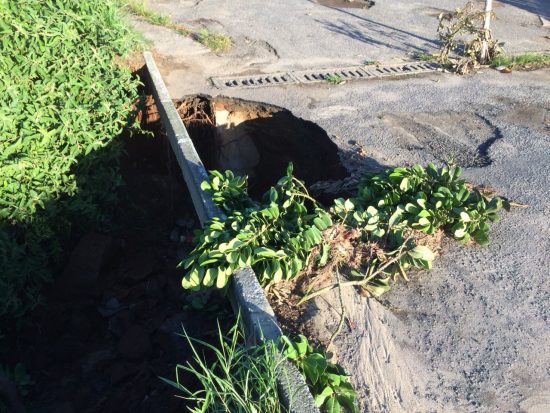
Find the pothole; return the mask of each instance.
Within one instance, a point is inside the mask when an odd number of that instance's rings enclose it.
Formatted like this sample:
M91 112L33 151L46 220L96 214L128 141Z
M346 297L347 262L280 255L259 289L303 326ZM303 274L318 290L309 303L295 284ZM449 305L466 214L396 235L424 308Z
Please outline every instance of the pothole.
M390 129L395 138L397 145L403 149L410 150L426 150L441 162L453 162L464 167L484 167L489 165L492 161L489 155L489 150L494 141L501 137L500 131L480 115L469 113L462 113L450 111L434 113L409 113L384 114L380 118Z
M532 105L524 105L514 104L511 108L499 115L499 119L504 122L527 127L542 133L550 133L550 108Z
M308 185L318 181L343 179L349 175L339 159L337 145L332 141L324 130L314 123L297 117L286 109L268 104L223 97L211 97L203 95L191 95L176 102L177 109L191 137L201 159L207 169L231 170L237 174L249 176L249 190L252 196L259 196L273 185L284 175L289 162L294 163L294 174Z
M316 0L316 4L317 3L324 6L340 8L352 8L367 9L375 5L375 1L365 0Z

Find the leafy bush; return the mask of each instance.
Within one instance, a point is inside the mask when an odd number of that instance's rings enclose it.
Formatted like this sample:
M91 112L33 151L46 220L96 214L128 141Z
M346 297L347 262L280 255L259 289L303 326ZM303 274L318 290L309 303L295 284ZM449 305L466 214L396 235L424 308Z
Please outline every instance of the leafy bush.
M1 0L0 5L0 41L2 49L0 56L0 269L0 316L20 316L38 304L41 284L50 279L52 265L60 256L63 241L67 240L73 230L103 220L105 216L102 207L115 201L115 190L120 184L117 162L121 150L120 143L114 139L127 125L137 93L138 82L129 70L116 62L135 45L134 36L123 22L115 5L109 0Z
M322 231L332 224L330 217L307 193L302 183L292 176L292 164L285 175L258 203L247 196L247 177L235 177L230 170L223 175L216 171L212 171L210 183L203 183L202 188L210 192L214 201L226 215L225 219L214 218L206 225L196 238L195 248L180 265L188 271L182 282L184 288L198 289L202 286L209 287L215 284L219 288L223 288L235 270L246 266L252 266L262 284L291 278L299 274L307 262L310 250L322 241ZM312 201L313 207L307 205L306 200Z
M490 224L498 219L497 211L503 206L503 200L497 197L489 199L476 189L470 189L460 177L461 169L452 165L438 169L430 163L426 169L419 165L391 169L381 173L366 173L359 182L357 196L350 199L336 199L329 212L324 211L316 201L310 197L303 183L292 176L292 166L288 168L287 175L265 194L260 202L252 200L247 193L247 181L245 177L236 177L229 171L224 175L216 171L212 172L210 182L203 183L203 189L211 193L213 201L225 212L226 217L212 219L197 235L194 249L180 265L187 271L182 281L183 288L198 289L215 285L219 288L225 287L235 269L251 265L263 285L294 277L306 270L313 271L326 265L328 270L355 263L357 267L349 271L350 280L340 284L361 286L376 296L388 291L390 279L400 275L407 279L406 270L411 268L430 269L436 256L429 246L418 242L418 233L433 235L441 229L463 243L472 240L480 244L487 244ZM335 287L341 283L308 294L306 300Z
M357 197L351 201L364 212L356 211L352 216L359 225L365 221L365 213L368 218L375 213L378 217L378 222L382 223L380 231L384 232L390 230L394 233L402 233L405 228L412 228L428 234L434 234L441 227L456 239L465 242L471 239L483 245L488 243L489 224L498 220L497 212L502 206L502 200L497 197L489 199L484 196L476 189L470 190L461 176L461 168L454 166L437 169L432 163L425 169L419 165L392 169L382 173L364 175L359 184Z

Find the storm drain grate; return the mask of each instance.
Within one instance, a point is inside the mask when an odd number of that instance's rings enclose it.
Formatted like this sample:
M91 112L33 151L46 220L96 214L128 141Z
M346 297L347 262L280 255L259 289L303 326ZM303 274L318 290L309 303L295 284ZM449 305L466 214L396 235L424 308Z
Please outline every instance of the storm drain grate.
M295 79L288 73L272 73L274 74L240 76L216 77L211 78L214 85L219 88L249 88L281 85L285 84L296 83Z
M432 62L410 62L401 64L383 65L356 66L314 70L307 70L291 71L283 73L241 76L215 77L211 78L213 84L218 88L250 88L300 83L304 84L320 82L325 82L330 79L339 78L345 81L418 74L436 71L441 66Z
M310 70L294 71L290 72L299 83L311 83L327 81L327 79L334 78L339 78L346 81L349 80L364 79L372 76L360 67L346 67L344 68L337 68L317 70Z

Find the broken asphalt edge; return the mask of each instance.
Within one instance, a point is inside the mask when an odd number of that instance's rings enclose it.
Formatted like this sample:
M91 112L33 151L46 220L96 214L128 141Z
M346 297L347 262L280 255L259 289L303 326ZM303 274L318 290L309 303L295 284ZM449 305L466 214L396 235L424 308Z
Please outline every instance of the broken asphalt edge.
M221 212L213 202L209 195L200 188L201 183L208 179L208 175L201 161L189 135L174 105L153 57L150 52L143 52L144 57L148 83L153 92L154 100L160 115L163 128L168 138L181 170L191 196L194 207L202 225L215 216L222 216ZM238 270L233 274L229 292L231 302L235 311L240 313L249 343L255 344L265 340L276 340L282 333L271 307L253 271L249 266ZM320 413L303 377L296 367L281 356L280 368L277 379L280 395L283 403L290 413Z

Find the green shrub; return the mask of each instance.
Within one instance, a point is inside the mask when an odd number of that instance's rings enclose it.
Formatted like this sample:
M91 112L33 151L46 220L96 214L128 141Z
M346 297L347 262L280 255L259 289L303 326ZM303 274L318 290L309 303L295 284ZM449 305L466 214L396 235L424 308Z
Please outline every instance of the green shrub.
M293 278L301 274L312 273L324 266L328 272L349 262L361 263L349 271L351 279L340 284L361 286L376 297L389 290L390 279L399 276L408 279L406 271L410 269L431 269L435 254L428 245L417 244L416 240L444 231L457 240L465 243L471 241L484 245L489 242L490 224L498 220L498 212L502 207L509 209L509 203L498 197L490 198L460 179L461 168L451 165L439 168L430 163L426 169L419 165L395 168L379 173L365 173L359 183L356 197L348 199L338 198L328 212L309 195L303 183L292 175L292 165L287 169L287 174L257 202L247 195L247 177L235 177L231 171L224 172L210 171L210 182L203 182L202 189L208 192L224 214L224 218L213 218L198 232L194 240L195 247L179 265L186 271L181 284L186 289L197 290L215 285L219 288L225 287L234 271L250 265L263 285ZM309 294L302 301L307 300L340 285L336 283ZM366 248L357 249L359 243ZM437 247L436 236L433 243Z
M135 46L135 37L123 21L115 4L109 0L0 0L0 269L0 317L20 316L39 303L40 286L51 277L52 267L59 259L63 244L74 230L104 220L104 207L114 202L120 181L117 160L122 148L115 139L129 122L137 94L138 83L129 70L116 62Z

